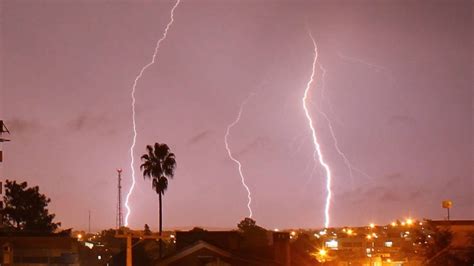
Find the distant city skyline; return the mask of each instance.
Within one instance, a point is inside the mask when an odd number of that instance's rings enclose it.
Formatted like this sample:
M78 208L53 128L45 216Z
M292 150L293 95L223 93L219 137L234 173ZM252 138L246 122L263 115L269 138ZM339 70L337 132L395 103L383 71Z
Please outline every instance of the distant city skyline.
M160 49L158 61L143 74L136 91L137 144L135 149L137 185L130 201L133 211L129 219L131 228L141 229L146 222L155 232L158 224L158 197L139 170L139 157L146 152L145 145L165 142L177 156L177 170L163 198L164 228L199 226L215 228L233 228L248 214L247 195L234 162L229 159L224 142L227 127L234 121L241 104L253 92L227 140L234 156L242 163L246 183L252 192L253 219L264 228L321 228L324 224L325 184L324 169L314 162L311 134L301 102L313 62L313 45L307 30L312 33L318 46L318 63L308 105L325 159L333 172L330 227L381 224L408 217L442 219L447 215L440 202L447 199L453 201L451 219L474 219L473 146L474 126L472 100L472 3L468 1L397 2L389 4L373 1L363 3L320 1L258 1L254 3L182 0L175 12L175 21ZM36 185L52 200L49 208L64 228L87 229L90 209L92 230L115 227L117 198L117 167L122 169L123 199L131 184L130 153L132 131L130 90L139 71L149 61L156 43L169 20L169 12L176 1L85 1L63 2L51 0L41 2L1 0L0 117L9 126L11 142L0 144L4 159L0 166L0 179L14 179ZM332 132L337 139L338 146L356 170L351 171L335 146Z

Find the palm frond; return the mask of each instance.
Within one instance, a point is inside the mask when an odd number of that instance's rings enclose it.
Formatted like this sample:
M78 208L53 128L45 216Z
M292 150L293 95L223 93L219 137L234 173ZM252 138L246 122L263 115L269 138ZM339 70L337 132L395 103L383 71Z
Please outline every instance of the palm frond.
M168 185L168 180L166 177L162 176L159 178L154 177L152 182L152 186L156 193L164 195L164 193L167 189Z
M170 150L167 144L163 144L155 143L155 154L156 158L163 159L170 153Z
M170 153L168 157L165 158L163 165L165 175L171 178L174 176L174 171L176 168L176 161L175 157L173 153Z
M163 143L163 144L156 142L153 146L149 145L146 146L147 153L141 156L142 164L140 165L140 169L143 173L144 179L152 179L152 187L157 194L164 194L168 186L168 178L172 178L174 176L174 172L176 168L176 159L174 153L171 153L168 145Z

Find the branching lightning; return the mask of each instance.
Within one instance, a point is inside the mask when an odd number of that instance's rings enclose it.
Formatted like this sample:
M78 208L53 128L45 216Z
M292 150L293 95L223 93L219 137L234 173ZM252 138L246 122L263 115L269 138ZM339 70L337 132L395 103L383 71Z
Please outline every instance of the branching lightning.
M323 112L321 108L318 108L319 113L324 117L328 124L328 127L335 146L337 152L342 158L349 171L350 179L351 177L351 182L353 183L354 178L353 171L355 171L369 178L371 178L371 176L366 173L352 164L340 147L333 128L332 123L328 115L324 112ZM329 104L329 106L332 110L332 105L327 97L326 99L323 92L326 90L325 83L326 69L323 67L321 63L318 63L319 67L320 68L322 72L321 87L321 92L322 98L326 100Z
M307 106L307 102L309 91L314 80L316 69L316 65L318 57L318 50L317 45L311 33L309 31L309 35L313 43L314 47L314 58L313 60L311 77L306 86L302 100L303 107L312 135L313 143L315 147L314 160L318 159L320 164L324 168L326 175L326 189L327 193L324 214L325 212L325 227L327 228L329 227L330 219L329 213L330 209L330 203L332 194L331 187L332 176L331 175L331 171L328 164L324 160L320 145L317 138L316 131L313 124L313 121Z
M227 126L226 133L224 137L225 146L229 157L233 162L237 164L239 173L243 187L246 189L248 199L247 206L249 213L249 218L252 218L253 213L251 207L252 198L251 197L251 192L245 181L245 178L242 171L242 166L241 162L234 157L232 153L228 143L228 139L230 132L230 131L240 120L244 105L246 104L249 99L248 97L245 101L243 101L240 107L238 114L236 118L232 123Z
M377 72L385 74L388 79L389 79L391 83L394 83L394 78L391 71L387 68L370 62L357 58L344 55L340 52L337 52L337 55L342 59L347 61L356 63L364 65L374 70Z
M132 101L131 108L132 106L132 113L133 135L132 144L130 148L130 157L131 159L130 166L132 174L132 183L130 188L127 194L125 202L125 206L127 210L127 213L125 217L125 226L128 226L128 220L131 213L131 209L129 205L129 199L134 189L136 181L135 175L134 162L134 150L136 143L137 134L136 123L136 116L135 105L136 101L135 94L137 84L146 69L155 63L156 58L162 41L166 39L168 32L174 21L174 12L180 3L181 0L177 0L170 12L170 19L165 29L161 38L157 41L151 61L142 68L139 73L136 77L133 84L132 89L131 95Z
M340 52L337 52L337 55L341 58L345 60L354 62L366 65L367 66L376 70L377 71L383 71L387 70L383 67L366 61L356 58L344 55Z

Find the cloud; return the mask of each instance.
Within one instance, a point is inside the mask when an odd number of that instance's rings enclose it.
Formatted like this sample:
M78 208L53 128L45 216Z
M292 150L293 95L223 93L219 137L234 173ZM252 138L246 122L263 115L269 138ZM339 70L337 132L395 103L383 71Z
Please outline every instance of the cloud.
M103 115L92 115L84 113L72 119L67 122L66 125L67 129L74 132L78 132L89 131L96 132L108 135L116 134L116 130L112 126L111 121Z
M417 123L415 119L413 117L405 115L392 115L388 120L388 124L391 126L401 126L414 127Z
M398 172L389 174L383 176L384 179L395 180L399 180L403 178L403 177L402 173Z
M188 145L192 145L197 143L203 140L209 136L213 132L210 130L205 130L196 134L189 139L188 139L187 143Z
M254 137L253 141L248 144L242 149L235 154L236 157L240 157L248 153L258 149L264 149L270 147L270 139L267 137L260 136L255 138Z
M428 193L429 191L423 188L412 186L406 186L407 179L412 179L408 176L404 175L401 173L391 173L383 176L382 184L368 187L359 187L352 191L336 195L336 197L342 197L350 199L354 204L360 204L368 201L381 202L410 202L418 200Z
M4 120L5 125L6 125L11 133L12 134L25 134L34 133L42 129L42 126L35 120L28 120L17 118L13 118L15 119L8 120Z

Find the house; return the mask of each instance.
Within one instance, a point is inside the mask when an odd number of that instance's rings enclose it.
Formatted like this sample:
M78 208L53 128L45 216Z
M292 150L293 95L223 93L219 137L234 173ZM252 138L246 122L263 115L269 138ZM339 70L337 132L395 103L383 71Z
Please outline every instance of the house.
M290 264L289 234L282 232L268 232L262 235L264 241L246 241L245 237L239 232L235 231L191 231L187 232L176 232L176 251L163 259L155 261L154 265L161 266L201 265L216 266L289 266Z
M435 227L442 230L449 230L453 235L452 243L451 246L459 248L473 246L474 244L474 220L429 220L429 222Z
M79 266L78 249L78 244L77 240L68 236L56 235L51 236L0 236L0 245L2 249L0 256L1 265L30 266L55 265L60 265Z

